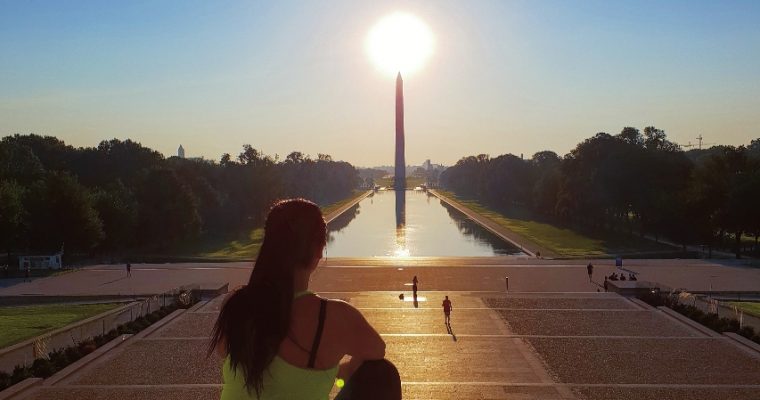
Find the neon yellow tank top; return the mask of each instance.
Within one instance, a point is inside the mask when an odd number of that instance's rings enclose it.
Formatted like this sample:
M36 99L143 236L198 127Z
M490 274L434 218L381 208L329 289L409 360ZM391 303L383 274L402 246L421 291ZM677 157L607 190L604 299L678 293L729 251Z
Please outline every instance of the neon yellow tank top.
M324 400L328 398L338 372L338 365L325 370L302 368L290 364L278 356L275 357L264 373L261 397L256 397L255 391L250 394L246 389L244 376L231 368L229 356L226 356L222 370L224 383L222 391L221 400L274 400L287 399L310 400ZM295 293L294 298L313 293L309 291Z

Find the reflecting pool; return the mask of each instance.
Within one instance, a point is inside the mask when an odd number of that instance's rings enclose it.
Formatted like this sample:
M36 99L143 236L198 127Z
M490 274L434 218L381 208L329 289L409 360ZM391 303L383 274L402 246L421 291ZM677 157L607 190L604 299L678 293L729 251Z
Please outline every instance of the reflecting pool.
M369 196L328 224L329 238L326 252L327 257L404 257L429 256L488 256L525 255L518 248L502 240L438 198L422 190L394 191L380 190Z

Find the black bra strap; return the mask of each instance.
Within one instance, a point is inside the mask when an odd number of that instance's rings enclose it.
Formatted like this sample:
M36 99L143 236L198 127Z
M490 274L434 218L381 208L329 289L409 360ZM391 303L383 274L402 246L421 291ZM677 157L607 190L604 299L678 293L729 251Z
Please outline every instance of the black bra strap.
M308 368L314 368L315 363L320 342L323 330L326 313L326 309L327 301L323 299L320 299L320 308L318 325L308 363Z

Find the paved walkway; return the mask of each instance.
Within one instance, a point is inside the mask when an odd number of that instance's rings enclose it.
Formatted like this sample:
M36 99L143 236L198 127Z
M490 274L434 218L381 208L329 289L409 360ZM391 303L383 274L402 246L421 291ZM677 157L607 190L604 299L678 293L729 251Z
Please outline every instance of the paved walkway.
M609 259L595 261L595 283L588 280L584 261L557 261L504 258L405 259L342 259L325 261L312 278L312 288L329 297L345 299L360 309L388 342L387 357L399 366L405 399L684 399L760 399L760 354L736 346L726 337L704 334L662 313L611 293L596 293L601 276L614 271ZM45 384L25 394L27 399L218 399L221 381L219 359L205 357L209 333L223 298L219 298L182 313L162 326L138 334L55 384ZM127 289L156 293L184 284L203 282L230 282L231 287L246 283L251 268L249 263L222 264L134 265L131 279L119 268L100 266L0 290L0 295L34 292L55 295L123 292ZM642 278L659 281L673 287L705 289L711 281L715 290L757 290L760 270L736 265L723 265L691 260L636 260L626 263L626 268L639 272ZM445 330L440 303L447 294L453 301L452 332ZM410 301L411 277L416 274L421 281L418 308ZM505 276L510 278L510 292L506 293ZM399 300L398 294L405 293L407 302Z
M359 308L387 341L387 357L399 367L405 399L638 399L656 396L660 399L698 398L703 399L755 399L760 397L760 354L751 355L732 344L729 339L708 336L669 317L660 311L644 307L614 294L600 293L522 293L420 292L418 308L410 301L399 300L396 292L321 292L323 296L346 299ZM219 359L204 357L209 334L222 300L218 298L195 309L186 311L161 328L132 338L94 362L53 385L44 385L29 393L27 399L209 399L218 399L220 388ZM439 301L448 294L454 305L451 334L445 328Z
M504 257L442 258L433 257L408 259L381 258L365 259L326 259L313 278L327 290L398 290L403 287L398 281L417 274L426 289L464 291L502 291L506 290L505 277L509 277L509 290L520 292L592 292L599 288L604 276L614 272L613 260L538 260ZM252 266L250 262L227 263L133 264L132 277L127 277L124 267L104 265L89 267L68 274L36 279L29 283L20 283L0 289L0 296L32 296L125 295L151 295L171 290L180 286L193 284L210 285L228 281L231 288L247 283ZM725 261L721 263L698 260L625 260L626 269L638 272L640 280L658 282L669 287L704 291L710 288L717 291L726 290L757 291L760 280L760 268L747 267L735 262ZM595 265L593 282L589 282L585 266L589 262Z

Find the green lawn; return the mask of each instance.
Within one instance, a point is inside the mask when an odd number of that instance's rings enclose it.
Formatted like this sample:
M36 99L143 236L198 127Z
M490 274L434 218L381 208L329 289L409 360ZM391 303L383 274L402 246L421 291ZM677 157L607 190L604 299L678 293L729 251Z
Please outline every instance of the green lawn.
M760 302L731 302L730 304L735 306L746 313L754 315L760 317Z
M450 192L438 190L441 194L450 197L476 212L491 219L506 228L541 246L555 253L560 257L574 258L601 257L643 252L666 251L674 251L673 247L661 244L634 236L609 234L603 238L593 237L573 229L558 226L532 218L529 212L514 210L509 213L499 212L485 206L474 200L462 198Z
M61 304L26 306L10 307L0 307L0 348L2 348L59 328L115 308L121 305L117 303L108 303L106 304L85 304L77 305Z
M251 259L255 258L263 240L264 231L263 228L256 228L247 235L227 242L212 244L206 243L199 248L211 250L200 251L197 255L198 257L207 258L236 260ZM343 200L321 207L323 215L328 215L328 214L365 193L365 191L355 191L351 196Z
M358 196L362 195L367 192L364 190L355 190L353 194L345 199L322 207L320 207L323 215L327 216L334 211L357 198Z
M223 244L214 250L200 253L200 257L233 259L247 259L254 258L257 254L263 240L264 228L256 228L245 237L230 241Z

